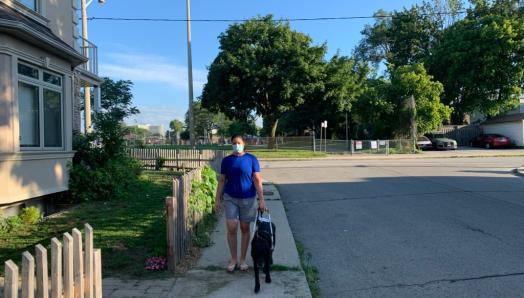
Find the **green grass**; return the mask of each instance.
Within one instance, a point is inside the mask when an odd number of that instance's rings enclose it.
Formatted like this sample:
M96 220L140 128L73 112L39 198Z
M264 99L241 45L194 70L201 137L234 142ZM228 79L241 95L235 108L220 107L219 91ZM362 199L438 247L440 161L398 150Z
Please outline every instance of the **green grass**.
M305 251L305 249L302 243L296 240L296 244L299 255L302 268L304 271L311 293L313 298L321 297L320 292L319 283L318 285L319 279L319 274L318 270L311 262L311 255Z
M281 150L259 149L251 149L247 151L251 153L258 158L292 158L292 159L296 158L301 159L326 157L328 155L323 152L315 152L308 150Z
M72 209L47 219L32 227L26 227L7 233L0 233L0 263L12 258L20 266L22 252L26 250L34 254L34 246L39 243L49 248L51 238L56 237L61 240L64 232L71 232L72 228L83 228L83 223L88 223L94 228L94 247L102 249L103 269L104 276L131 276L136 277L158 275L158 273L150 273L144 269L146 258L154 256L165 256L166 244L166 226L164 218L165 203L165 197L171 194L171 175L159 175L155 176L146 174L142 176L138 183L130 189L130 195L124 200L113 200L84 203L79 205ZM3 276L4 266L0 266L0 272Z

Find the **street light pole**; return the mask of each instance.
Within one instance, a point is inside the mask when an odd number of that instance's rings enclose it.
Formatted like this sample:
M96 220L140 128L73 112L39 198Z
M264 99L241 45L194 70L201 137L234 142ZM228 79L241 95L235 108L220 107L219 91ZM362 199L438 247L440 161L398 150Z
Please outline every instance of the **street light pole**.
M187 29L187 42L188 64L188 83L189 91L188 89L189 97L189 122L190 140L190 144L193 148L195 146L194 125L193 102L193 85L192 62L191 38L190 1L191 0L186 0Z
M82 28L82 38L83 54L88 60L89 58L88 30L87 13L87 9L94 0L89 0L86 4L86 0L81 0L81 6ZM88 133L92 131L91 108L91 91L90 86L84 86L84 97L85 125L85 132ZM91 72L89 60L86 64L86 70ZM104 4L106 0L98 0L99 4Z
M87 40L88 40L87 15L87 10L88 4L91 4L91 0L87 5L85 0L81 0L82 21L83 55L89 60L89 52ZM84 97L85 125L85 133L91 132L92 121L91 120L91 92L90 87L86 86L84 88ZM86 70L89 71L89 63L86 63Z

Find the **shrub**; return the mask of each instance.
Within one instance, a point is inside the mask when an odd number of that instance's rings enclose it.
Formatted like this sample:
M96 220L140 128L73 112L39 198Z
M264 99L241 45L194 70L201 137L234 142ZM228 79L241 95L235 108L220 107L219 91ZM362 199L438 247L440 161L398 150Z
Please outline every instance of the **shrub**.
M23 223L19 216L12 216L10 217L4 218L0 218L0 232L6 233L14 230L18 229L23 226Z
M155 170L159 171L160 170L164 167L166 161L165 159L161 157L157 157L155 160Z
M42 216L41 212L38 208L33 206L34 207L31 207L23 208L19 216L20 220L25 224L33 225L36 224L41 220Z
M193 179L192 184L191 192L189 200L189 206L190 210L196 212L209 214L213 212L214 201L215 197L216 190L218 183L215 170L207 166L203 168L202 173L201 179Z

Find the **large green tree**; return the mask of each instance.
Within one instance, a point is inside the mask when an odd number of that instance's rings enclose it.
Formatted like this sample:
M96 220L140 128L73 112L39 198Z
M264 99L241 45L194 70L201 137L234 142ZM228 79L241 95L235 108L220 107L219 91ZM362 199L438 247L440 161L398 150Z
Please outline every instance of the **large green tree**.
M289 23L276 21L269 15L231 25L224 33L219 36L220 52L209 68L208 79L203 91L202 100L203 106L211 110L224 112L231 119L247 119L253 113L264 118L271 126L271 136L275 136L279 120L285 112L293 109L304 102L309 95L322 86L323 66L322 60L326 52L325 45L315 46L307 35L291 30Z
M305 130L315 128L318 132L321 121L328 121L329 132L335 137L345 138L345 114L350 113L353 105L356 100L364 91L366 87L367 76L369 75L369 68L366 64L358 63L353 59L349 57L337 54L325 63L323 68L324 78L322 86L305 99L304 103L292 110L285 113L281 118L281 128L278 133L293 135L301 135ZM267 126L265 131L269 131Z
M417 130L419 134L423 134L439 128L444 121L449 121L452 109L440 102L440 96L443 91L443 85L439 82L434 80L432 76L427 74L426 70L422 64L415 64L413 65L407 65L396 68L391 72L391 85L388 92L388 96L395 107L395 114L398 115L397 130L397 134L402 135L407 135L410 129L407 125L411 116L414 111L405 110L411 97L415 98L415 103Z
M493 117L514 107L518 102L518 96L521 95L524 79L524 9L517 0L498 0L494 1L480 0L475 0L472 7L465 18L446 29L440 43L433 51L429 59L429 69L436 79L444 84L444 102L455 108L454 121L463 121L465 114L477 111Z
M381 9L375 13L375 23L372 25L368 25L361 31L363 38L355 50L356 56L365 61L369 62L377 66L383 62L397 66L424 62L429 55L432 48L439 43L443 28L457 20L462 6L462 1L458 0L434 0L431 2L424 2L419 5L415 5L410 8L406 8L400 11L394 11L389 13Z

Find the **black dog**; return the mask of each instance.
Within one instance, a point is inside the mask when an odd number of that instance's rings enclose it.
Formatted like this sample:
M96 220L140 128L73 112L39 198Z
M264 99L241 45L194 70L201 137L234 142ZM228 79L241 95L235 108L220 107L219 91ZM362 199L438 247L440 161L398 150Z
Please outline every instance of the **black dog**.
M256 229L251 244L251 254L253 261L253 266L255 273L255 285L254 292L257 293L260 291L259 272L260 267L263 265L263 271L265 274L265 283L271 283L270 268L273 262L272 255L276 241L275 232L275 225L269 221L259 220L257 216Z

